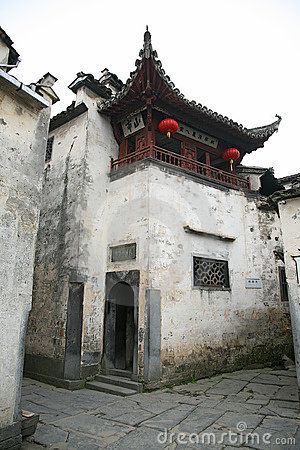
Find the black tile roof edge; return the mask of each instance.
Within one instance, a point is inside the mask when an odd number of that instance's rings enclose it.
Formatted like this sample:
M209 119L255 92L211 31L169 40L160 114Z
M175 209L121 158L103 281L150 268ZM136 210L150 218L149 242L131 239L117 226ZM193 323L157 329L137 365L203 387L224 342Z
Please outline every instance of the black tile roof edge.
M96 79L94 77L92 74L82 72L78 72L80 73L77 73L77 78L68 86L72 91L72 92L76 93L79 88L83 86L84 86L90 89L91 91L105 99L109 99L111 97L112 93L111 89L102 84Z
M275 192L268 198L272 199L270 200L276 203L282 200L296 198L300 197L300 187L296 187L286 190L280 190Z
M73 101L71 105L70 105L63 111L53 117L50 121L49 132L51 132L62 125L77 117L82 114L88 110L88 107L83 102L75 106L75 101Z
M260 174L262 174L266 172L269 168L260 167L256 166L246 166L241 164L236 167L236 171L242 173Z
M13 65L17 63L18 60L20 55L19 54L15 49L13 46L13 42L14 43L10 37L0 25L0 39L9 47L10 51L9 55L8 62L9 65Z
M300 178L300 173L296 173L296 174L289 175L284 177L279 178L280 181L283 182L288 182L298 179L296 178Z
M103 103L99 109L101 113L109 112L109 109L120 100L126 96L138 74L139 70L142 66L142 62L146 59L152 59L157 71L161 77L177 96L180 100L192 109L197 111L203 114L209 118L215 121L223 124L238 132L242 135L251 139L262 140L266 140L277 130L282 119L280 115L276 115L277 120L268 125L252 128L247 128L227 117L215 112L203 105L194 101L189 101L180 91L171 80L162 67L162 62L158 59L157 52L152 48L151 35L147 27L144 36L144 42L143 49L140 50L139 55L140 58L135 61L136 70L130 73L130 77L124 85L123 89L110 99Z

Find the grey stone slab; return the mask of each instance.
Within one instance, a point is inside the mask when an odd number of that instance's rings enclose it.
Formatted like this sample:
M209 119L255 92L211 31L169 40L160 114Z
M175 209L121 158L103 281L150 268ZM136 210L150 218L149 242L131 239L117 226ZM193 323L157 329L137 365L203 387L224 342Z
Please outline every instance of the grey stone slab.
M159 414L170 409L174 407L174 403L170 401L160 401L154 400L142 399L138 401L136 401L136 404L140 406L143 410L148 411L154 414ZM129 400L132 400L132 396L131 399Z
M27 384L27 385L22 386L22 397L23 397L27 396L32 395L33 391L33 385L31 385Z
M254 378L258 376L261 372L258 370L244 370L246 371L240 370L242 371L238 371L230 373L226 373L222 374L222 378L227 379L235 379L243 381L250 381Z
M259 436L259 443L255 443L257 444L252 447L259 449L265 450L267 448L274 449L295 450L299 448L299 442L295 436L296 433L294 428L286 426L283 428L272 425L274 427L272 428L262 426L256 427L255 434Z
M219 407L217 406L221 403L224 398L223 396L215 395L204 395L206 396L202 396L202 401L200 403L200 399L201 397L198 397L199 402L197 403L203 408L208 408Z
M176 446L176 450L179 449L193 449L198 448L202 450L220 450L224 448L224 444L218 444L218 435L221 431L209 426L207 430L212 430L213 434L206 433L206 430L202 433L198 434L194 433L186 433L182 432L178 433L173 431L170 434L170 438L172 438Z
M92 437L88 437L84 434L78 433L80 432L75 432L71 431L69 434L67 442L68 444L68 450L69 450L71 446L73 448L77 450L97 450L105 447L100 445L102 444L103 446L103 442L97 440Z
M184 385L176 386L172 388L172 391L184 394L191 395L200 395L204 393L221 381L221 377L217 377L219 378L212 379L208 379L198 380L197 382L189 383Z
M148 419L149 419L154 416L154 414L140 409L139 410L131 411L132 412L123 413L122 415L114 417L114 421L134 426L139 424Z
M142 425L144 426L161 430L167 429L168 430L173 428L186 418L195 407L191 405L178 405L170 410L164 412L154 417L143 422L142 421Z
M199 436L201 444L201 448L220 448L224 449L228 446L235 446L239 448L244 445L244 436L238 433L234 433L229 429L225 427L221 427L215 424L205 429Z
M230 399L228 398L224 399L220 402L217 404L218 409L221 409L225 411L228 411L244 413L255 413L259 411L262 405L260 404L247 403L240 398L238 397L231 397Z
M138 404L127 399L125 399L120 401L113 404L104 406L94 411L90 412L90 414L97 415L102 414L102 417L106 419L113 419L114 421L124 423L130 425L136 425L154 416L156 414L142 409Z
M115 444L108 446L108 450L131 450L135 449L139 450L143 449L150 450L156 450L160 448L165 448L167 445L167 443L163 444L159 443L159 435L160 431L146 427L139 427L129 433L125 436L119 439ZM165 440L163 434L161 440Z
M297 386L282 386L277 392L274 397L275 399L291 401L299 402L299 395Z
M36 431L33 437L34 442L36 443L47 447L53 444L64 443L67 441L68 436L68 432L51 425L38 424Z
M253 392L248 392L245 390L246 388L245 389L237 393L238 394L228 395L226 398L230 400L231 399L240 399L240 401L245 402L249 399L253 397Z
M191 412L188 416L175 426L171 430L176 433L198 434L211 425L217 421L224 413L223 411L219 411L216 409L210 409L204 408L201 406L199 406Z
M87 434L89 436L99 439L99 443L102 445L109 443L112 443L116 440L132 430L133 430L133 427L115 422L111 420L107 420L99 417L83 413L72 417L65 418L55 422L55 426L65 430L72 431L76 431Z
M256 394L271 398L275 395L280 388L279 386L256 383L250 382L252 383L247 384L247 385L243 391L243 392L250 393L256 395Z
M268 404L270 401L270 397L258 394L256 394L252 395L247 399L246 404L252 404L260 406L264 406Z
M33 385L37 383L37 381L26 377L23 377L22 383L22 387L23 386Z
M268 405L265 406L260 409L259 413L261 414L270 415L274 415L282 417L300 419L300 411L299 406L296 402L292 402L271 400ZM300 426L300 421L299 424Z
M182 395L178 393L170 392L162 392L158 391L151 394L150 393L149 398L153 401L171 402L174 404L183 404L196 405L202 402L203 398L202 396L195 396ZM136 396L131 396L131 400L132 398L134 400ZM142 395L144 394L139 394Z
M239 447L239 450L251 450L254 448L252 447L246 447L244 446L240 447L239 445L238 449ZM226 445L225 448L227 450L236 450L237 448L237 447L229 446Z
M21 447L21 450L43 450L45 447L41 445L40 445L28 440L23 440Z
M66 414L70 415L74 415L78 413L85 411L81 406L80 402L73 402L73 398L70 396L66 397L58 395L55 392L55 395L48 396L44 396L35 394L35 395L30 397L30 402L35 404L38 406L49 408L51 410L60 412Z
M118 401L115 402L111 404L101 406L98 408L89 412L90 414L97 415L101 414L107 416L108 418L112 418L121 414L129 412L135 410L141 410L141 409L136 402L132 402L130 399L118 397Z
M247 385L247 381L240 380L222 379L221 381L207 391L208 394L212 394L229 395L237 394L240 391Z
M232 412L227 412L218 419L214 425L221 428L227 428L236 433L246 430L252 430L258 426L263 420L264 416L259 414L246 413Z
M86 410L90 409L94 409L101 406L101 405L105 405L113 403L119 400L121 398L114 395L102 392L94 391L96 390L81 389L72 393L74 394L72 402L75 404L80 405L82 409Z
M278 431L287 432L291 434L293 436L296 434L297 430L300 425L300 421L296 419L290 418L283 418L272 416L268 416L263 419L263 420L259 428L263 428L269 430L270 434L273 431Z
M260 374L251 381L254 383L265 384L270 385L283 386L287 385L287 386L296 384L295 379L292 377L285 376L281 375L277 375L270 373L263 373L265 374Z
M63 413L54 409L51 409L42 405L40 405L27 401L23 400L21 405L22 409L39 414L40 418L40 422L45 423L51 423L59 419L66 417L68 417L68 414Z
M295 369L276 369L277 370L273 370L269 373L275 375L292 377L296 380L294 381L297 382L296 376L297 377Z

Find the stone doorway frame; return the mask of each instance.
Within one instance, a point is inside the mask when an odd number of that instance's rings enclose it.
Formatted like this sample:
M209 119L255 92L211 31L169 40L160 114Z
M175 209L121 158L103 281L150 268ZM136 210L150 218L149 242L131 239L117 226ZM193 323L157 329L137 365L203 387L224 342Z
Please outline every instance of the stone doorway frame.
M109 351L109 347L112 343L106 341L107 328L107 324L106 307L108 299L109 294L114 286L121 282L126 283L130 286L133 292L134 308L134 323L135 333L134 338L133 361L132 379L137 381L138 377L138 339L139 297L140 275L140 270L131 270L129 271L120 271L108 272L106 273L105 288L105 306L104 311L103 334L103 355L101 364L104 371L108 371L106 355Z

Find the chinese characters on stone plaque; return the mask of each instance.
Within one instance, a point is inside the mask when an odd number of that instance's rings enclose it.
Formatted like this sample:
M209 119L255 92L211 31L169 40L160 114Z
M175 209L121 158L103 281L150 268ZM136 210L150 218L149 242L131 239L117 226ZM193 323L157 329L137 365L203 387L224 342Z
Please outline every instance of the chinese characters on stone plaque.
M133 244L126 244L113 247L110 247L111 256L111 260L112 262L121 261L131 260L136 259L136 243L131 243Z
M140 130L141 129L145 127L144 123L143 118L141 113L139 113L132 116L121 122L123 132L125 137L135 132Z
M179 128L177 132L185 136L202 143L214 148L217 148L218 144L218 139L215 138L193 128L188 126L181 123L179 123Z

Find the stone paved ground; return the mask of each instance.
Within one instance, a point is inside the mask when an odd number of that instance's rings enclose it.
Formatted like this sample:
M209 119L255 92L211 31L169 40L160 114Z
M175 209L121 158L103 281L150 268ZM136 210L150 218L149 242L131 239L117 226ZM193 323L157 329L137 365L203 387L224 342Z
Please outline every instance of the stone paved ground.
M30 379L24 379L22 408L40 414L40 422L34 436L24 441L22 450L37 450L43 447L64 450L78 449L82 450L111 449L180 449L184 448L221 449L233 450L238 447L242 449L300 449L300 413L294 367L286 370L264 369L246 370L217 376L188 384L123 398L86 389L72 392L46 385Z

